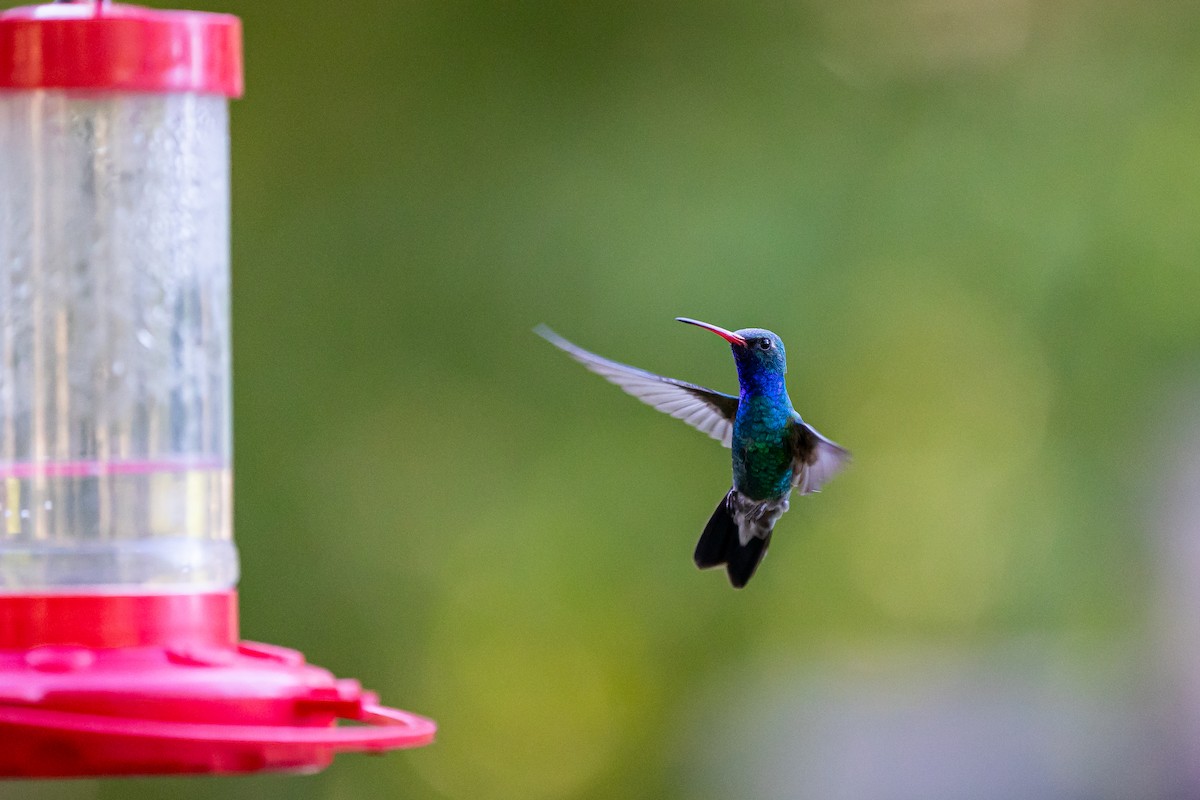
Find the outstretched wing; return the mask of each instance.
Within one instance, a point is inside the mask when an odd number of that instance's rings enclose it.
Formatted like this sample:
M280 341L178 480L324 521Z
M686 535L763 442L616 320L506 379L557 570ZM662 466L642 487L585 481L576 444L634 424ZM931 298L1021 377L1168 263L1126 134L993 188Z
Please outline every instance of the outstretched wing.
M793 445L795 456L795 465L793 473L793 486L802 495L816 492L848 464L851 454L845 449L821 435L813 428L799 419L797 414L793 424Z
M564 339L544 325L538 325L535 332L582 364L588 369L615 384L631 395L659 410L685 422L729 447L731 443L733 422L738 406L738 398L706 388L662 376L606 359L583 349Z

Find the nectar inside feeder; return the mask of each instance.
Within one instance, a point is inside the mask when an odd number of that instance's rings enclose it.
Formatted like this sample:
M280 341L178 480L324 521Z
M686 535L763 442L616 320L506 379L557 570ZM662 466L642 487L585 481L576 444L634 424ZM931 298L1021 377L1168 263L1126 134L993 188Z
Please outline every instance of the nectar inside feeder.
M236 587L238 564L231 523L229 184L228 100L242 92L241 31L237 17L94 2L68 2L0 11L0 743L0 777L320 770L339 751L408 748L431 742L436 726L426 718L378 705L376 696L307 663L295 650L238 641Z

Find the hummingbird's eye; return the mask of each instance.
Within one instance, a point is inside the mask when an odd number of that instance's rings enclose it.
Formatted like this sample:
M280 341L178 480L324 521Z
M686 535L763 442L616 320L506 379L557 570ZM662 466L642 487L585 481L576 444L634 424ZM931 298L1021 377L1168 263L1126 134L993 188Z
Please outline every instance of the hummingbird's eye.
M773 343L770 338L765 337L758 340L758 346L763 350L767 350L771 349Z

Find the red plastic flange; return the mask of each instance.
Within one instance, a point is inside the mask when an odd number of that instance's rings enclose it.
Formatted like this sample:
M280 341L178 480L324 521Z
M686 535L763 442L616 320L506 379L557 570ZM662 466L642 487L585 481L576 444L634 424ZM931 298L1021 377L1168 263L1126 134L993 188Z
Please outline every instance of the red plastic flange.
M278 770L316 771L329 765L335 753L349 751L375 752L426 745L433 740L437 725L422 717L369 702L362 705L360 714L350 718L366 724L354 727L214 724L115 717L0 704L0 740L6 745L0 751L0 776L52 778L111 775L190 774L228 774Z
M249 746L272 745L278 749L291 748L299 751L316 746L333 750L381 750L430 743L436 728L433 722L414 714L369 703L362 706L362 714L352 719L368 724L360 727L325 727L222 725L118 718L29 708L0 706L0 729L6 726L102 737L110 740L115 737L131 741L154 741L160 743L179 743L207 747Z
M239 97L244 92L240 19L232 15L187 11L171 11L104 2L69 2L15 8L0 13L0 90L51 88L156 92L191 92Z
M436 728L432 720L379 705L376 695L308 663L296 650L236 640L236 597L232 591L197 595L50 595L17 597L0 595L0 743L0 777L38 777L202 773L238 773L268 770L318 770L328 765L336 752L355 750L373 752L424 745L432 741ZM338 720L356 721L359 725L338 727Z

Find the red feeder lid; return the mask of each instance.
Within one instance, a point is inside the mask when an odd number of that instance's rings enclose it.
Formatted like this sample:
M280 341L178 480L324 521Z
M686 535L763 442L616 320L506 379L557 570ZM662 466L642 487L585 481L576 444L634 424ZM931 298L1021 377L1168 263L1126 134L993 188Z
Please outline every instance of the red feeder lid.
M243 91L241 32L240 20L233 15L188 11L168 11L99 1L59 3L22 7L0 12L0 90L56 88L148 92L191 92L239 97Z
M257 772L268 770L314 771L328 765L336 753L350 751L380 752L429 744L437 725L424 717L379 705L377 695L309 663L295 650L238 640L236 595L232 591L192 595L0 595L0 778ZM355 721L356 725L338 726L338 720Z

